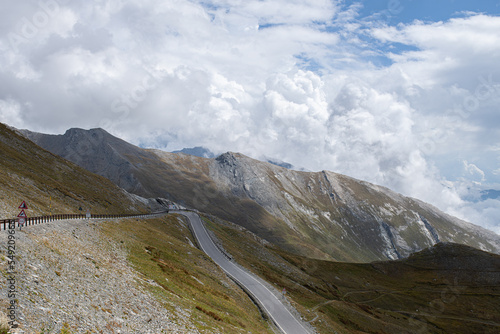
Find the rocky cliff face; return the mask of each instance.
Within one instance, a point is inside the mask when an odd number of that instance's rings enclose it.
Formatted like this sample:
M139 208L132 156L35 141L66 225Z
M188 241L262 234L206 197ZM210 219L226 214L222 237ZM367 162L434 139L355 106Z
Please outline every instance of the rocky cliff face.
M302 238L334 258L353 261L368 260L375 258L395 259L406 257L413 252L432 246L441 241L452 241L468 244L478 248L496 252L500 251L500 239L496 234L454 218L425 203L398 194L388 189L332 172L324 171L317 173L297 172L254 160L239 154L227 153L212 161L210 171L211 177L221 193L228 193L240 198L247 198L257 203L273 215L286 223L287 227Z
M152 150L144 150L122 141L101 130L70 130L62 136L28 135L39 145L90 170L108 178L128 191L147 197L163 197L240 224L262 237L288 250L312 257L359 262L401 258L442 241L461 243L492 252L500 253L500 237L492 232L449 216L428 204L400 195L388 189L332 172L324 171L315 173L295 171L268 163L255 160L237 153L227 153L212 159Z

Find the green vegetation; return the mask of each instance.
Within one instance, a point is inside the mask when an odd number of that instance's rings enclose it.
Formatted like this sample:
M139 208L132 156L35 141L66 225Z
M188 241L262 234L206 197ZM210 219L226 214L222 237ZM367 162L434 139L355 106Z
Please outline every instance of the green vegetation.
M225 249L234 257L236 261L274 285L280 291L285 287L289 299L296 308L320 333L497 333L500 328L500 309L497 304L500 294L500 256L476 250L467 246L452 244L439 244L433 248L417 253L406 260L363 264L342 263L310 259L286 252L272 245L263 243L253 234L227 222L207 216L204 223L215 233Z
M8 334L10 329L10 325L9 327L8 323L1 323L0 326L0 334Z
M123 220L118 223L109 222L105 223L103 229L106 234L125 247L129 253L129 260L135 269L144 275L145 281L141 282L172 314L176 314L179 307L190 311L190 322L203 332L210 333L216 330L226 333L272 333L267 322L263 320L257 308L243 291L227 277L217 265L202 252L193 246L194 241L186 224L179 216L169 215L163 218L142 221L134 219ZM147 283L147 280L154 280L154 285Z

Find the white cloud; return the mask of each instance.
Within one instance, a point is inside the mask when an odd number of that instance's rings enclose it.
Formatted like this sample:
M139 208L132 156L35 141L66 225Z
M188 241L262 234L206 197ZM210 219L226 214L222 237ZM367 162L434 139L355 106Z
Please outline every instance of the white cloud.
M469 17L452 19L446 22L429 23L417 22L397 27L391 26L386 26L382 28L375 28L371 30L372 36L383 42L397 43L412 46L415 50L392 54L392 58L396 63L396 67L411 77L416 85L423 87L430 88L440 85L457 85L474 90L478 84L476 80L470 81L471 77L475 79L480 75L491 74L494 70L496 61L500 56L500 37L497 32L500 28L500 18L486 15L474 15Z
M303 164L312 157L317 163L319 156L314 156L321 153L327 134L326 123L329 117L329 113L321 78L311 72L297 71L286 74L277 74L268 80L263 100L265 111L262 119L255 120L262 128L257 133L258 145L256 149L269 156L278 156L283 159L290 159L300 163L309 169L312 165Z
M493 199L487 199L489 200L482 201L475 203L465 203L461 206L454 207L449 209L449 213L457 217L468 221L473 222L478 225L482 226L495 232L500 235L500 226L498 217L500 217L500 201Z
M232 12L237 16L258 18L259 24L284 24L288 25L303 24L309 24L312 22L325 22L330 20L337 13L337 7L333 1L325 0L301 1L303 0L266 0L262 1L256 0L250 0L246 1L242 0L237 1L219 0L206 1L217 9L216 12L221 12L221 10L228 10Z
M4 123L16 127L21 127L25 124L20 112L21 108L18 102L11 100L0 100L0 120Z
M498 104L500 100L500 73L497 69L500 58L500 18L486 15L475 15L434 23L417 22L395 26L368 24L359 18L360 4L344 7L340 1L266 0L162 1L158 0L74 2L47 0L43 3L57 4L50 13L33 0L9 4L10 10L0 14L0 121L37 131L62 132L72 126L87 128L101 126L133 142L172 149L203 144L216 151L234 150L257 156L265 155L314 170L328 169L387 186L488 226L498 226L489 208L466 203L458 186L444 182L453 180L450 170L467 171L463 176L484 183L498 174L498 157L485 149L499 144L491 138L499 138ZM393 65L377 68L370 60L375 56L391 58ZM12 33L29 39L12 47ZM38 24L29 36L25 35L33 21ZM484 212L484 221L477 220Z
M484 182L485 180L485 173L479 168L475 165L466 161L463 161L464 168L467 174L474 179L478 179L479 182Z

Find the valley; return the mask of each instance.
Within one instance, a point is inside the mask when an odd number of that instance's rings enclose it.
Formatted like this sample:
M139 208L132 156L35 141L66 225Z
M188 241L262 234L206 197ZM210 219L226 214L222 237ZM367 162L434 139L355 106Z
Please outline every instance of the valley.
M500 294L500 263L498 235L445 214L428 204L394 193L388 189L332 172L307 172L291 170L234 153L227 153L214 158L201 158L185 154L143 149L127 143L101 130L71 130L62 136L49 136L17 131L1 124L0 133L2 181L0 185L2 218L15 217L21 199L30 203L30 214L78 213L79 207L90 208L96 213L146 213L173 203L198 212L212 239L231 260L255 276L299 319L306 323L311 332L328 333L497 333L500 327L500 311L496 305ZM160 218L87 221L67 220L31 226L18 233L22 326L30 332L102 333L272 333L278 331L242 289L209 257L199 249L185 217L173 212ZM5 245L1 247L2 265L6 266ZM4 280L1 284L2 296L6 296ZM8 301L1 297L2 309ZM37 146L23 134L43 146Z

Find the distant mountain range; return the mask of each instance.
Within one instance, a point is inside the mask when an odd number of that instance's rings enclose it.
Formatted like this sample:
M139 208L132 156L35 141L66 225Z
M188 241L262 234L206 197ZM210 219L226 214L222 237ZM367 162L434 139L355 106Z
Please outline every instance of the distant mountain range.
M327 171L313 173L293 170L250 158L238 153L225 153L214 158L198 157L210 152L202 148L188 149L181 153L172 153L136 147L100 129L85 130L79 129L70 129L63 135L49 135L23 131L26 136L45 149L75 163L84 168L107 178L130 193L145 197L162 197L241 225L265 239L289 251L314 258L358 262L402 258L442 241L459 243L500 254L500 238L497 234L445 214L431 205L398 194L386 188Z
M500 190L492 189L487 189L489 190L485 190L481 191L481 200L483 201L489 199L496 199L500 198Z
M171 153L182 153L199 157L206 158L214 158L216 155L208 149L207 149L203 147L195 147L193 148L185 148L181 150L174 151Z
M215 158L217 155L208 149L203 147L199 147L189 148L185 148L181 150L172 151L172 153L182 153L199 157L204 158ZM274 165L289 169L297 169L291 164L277 159L269 158L264 158L259 160L264 161L265 161ZM298 169L301 170L303 169Z

